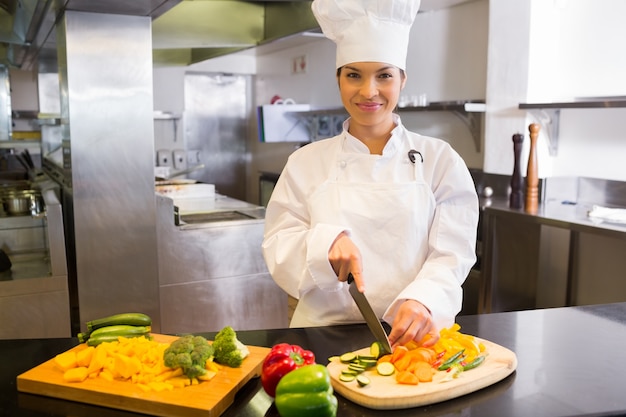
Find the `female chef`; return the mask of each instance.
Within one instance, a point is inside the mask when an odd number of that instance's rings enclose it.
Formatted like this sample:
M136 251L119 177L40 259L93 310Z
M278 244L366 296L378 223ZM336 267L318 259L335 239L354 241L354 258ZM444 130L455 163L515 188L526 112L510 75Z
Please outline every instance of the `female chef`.
M391 325L390 340L392 347L412 340L420 341L430 333L429 345L437 341L439 329L453 324L462 303L462 285L475 261L475 244L478 216L478 200L472 178L463 160L445 141L409 132L393 112L406 81L405 69L410 29L419 7L419 0L313 0L312 10L325 35L336 43L337 80L342 102L350 117L344 123L342 133L329 139L313 142L290 155L267 206L263 250L264 257L274 281L289 294L299 300L290 327L320 326L364 321L348 290L346 279L351 272L360 291L365 293L378 316Z

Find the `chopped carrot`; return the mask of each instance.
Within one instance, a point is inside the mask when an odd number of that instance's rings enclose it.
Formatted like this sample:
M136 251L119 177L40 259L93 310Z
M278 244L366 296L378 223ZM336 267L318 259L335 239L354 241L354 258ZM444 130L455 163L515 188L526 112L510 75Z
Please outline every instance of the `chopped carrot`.
M381 356L377 361L377 363L387 362L391 362L392 354L388 354Z
M436 352L432 349L423 347L420 347L416 349L416 355L418 351L419 353L425 362L427 362L431 364L435 361L436 356Z
M434 372L432 367L429 363L425 362L415 362L413 366L413 370L412 371L414 375L418 378L419 382L432 382Z
M407 370L413 360L412 356L408 354L405 354L404 356L399 359L395 362L394 361L394 365L398 371L403 371Z
M390 362L395 364L396 360L397 361L405 355L409 350L404 346L396 346L396 347L393 352L392 355Z
M416 385L418 385L419 381L418 377L413 373L411 372L405 371L401 371L403 372L398 372L396 375L396 381L401 384Z

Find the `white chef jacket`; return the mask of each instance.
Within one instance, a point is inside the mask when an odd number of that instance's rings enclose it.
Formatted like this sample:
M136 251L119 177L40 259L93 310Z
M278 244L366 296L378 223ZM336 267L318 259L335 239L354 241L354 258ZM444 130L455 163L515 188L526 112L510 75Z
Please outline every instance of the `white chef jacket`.
M462 285L475 261L475 247L478 217L478 200L473 181L462 158L444 141L410 132L401 123L399 116L394 114L396 126L381 155L372 155L363 143L348 133L349 119L344 124L344 130L340 135L306 145L290 155L273 192L266 210L263 254L269 270L276 283L290 295L299 299L290 327L303 327L362 322L363 318L348 292L347 284L338 281L328 259L328 250L340 232L346 231L360 250L363 260L363 277L366 295L378 317L391 324L401 303L408 299L418 300L430 310L437 328L447 327L453 324L462 303ZM408 154L410 150L417 151L412 161Z

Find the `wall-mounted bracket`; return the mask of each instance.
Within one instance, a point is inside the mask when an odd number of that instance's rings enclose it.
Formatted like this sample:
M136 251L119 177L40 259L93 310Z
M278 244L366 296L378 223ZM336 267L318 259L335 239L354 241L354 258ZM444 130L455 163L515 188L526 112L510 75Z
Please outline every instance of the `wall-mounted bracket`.
M545 132L548 140L548 150L550 156L556 156L558 149L560 115L560 109L556 108L550 108L548 109L537 109L529 110L530 113Z
M476 151L481 153L481 142L482 134L483 118L481 113L461 111L459 110L454 110L453 113L462 120L470 132L474 141Z

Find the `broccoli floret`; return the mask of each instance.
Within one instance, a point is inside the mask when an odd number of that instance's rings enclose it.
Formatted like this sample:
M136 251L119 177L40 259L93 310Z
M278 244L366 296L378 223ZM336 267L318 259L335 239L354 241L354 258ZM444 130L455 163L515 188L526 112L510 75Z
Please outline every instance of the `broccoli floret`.
M214 348L216 362L234 368L240 367L243 361L250 353L248 348L237 339L236 333L232 327L226 326L216 334L212 347Z
M201 336L187 335L181 337L170 344L164 353L164 365L171 368L182 368L185 375L190 378L195 378L206 374L205 364L207 360L213 356L214 350L207 340Z

